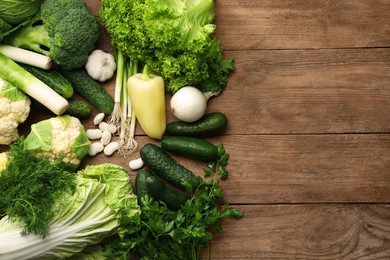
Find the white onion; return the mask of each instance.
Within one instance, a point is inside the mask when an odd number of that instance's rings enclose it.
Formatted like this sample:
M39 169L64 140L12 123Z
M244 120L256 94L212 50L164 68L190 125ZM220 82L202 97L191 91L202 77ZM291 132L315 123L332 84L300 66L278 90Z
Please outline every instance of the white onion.
M178 90L172 97L170 101L171 110L174 116L178 119L185 122L193 122L199 119L205 114L207 106L207 99L203 93L198 89L194 87L186 86Z

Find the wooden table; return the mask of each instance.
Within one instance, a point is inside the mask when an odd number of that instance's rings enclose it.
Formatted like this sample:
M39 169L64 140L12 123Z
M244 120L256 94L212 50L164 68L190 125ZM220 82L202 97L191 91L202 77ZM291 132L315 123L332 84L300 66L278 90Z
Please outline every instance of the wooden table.
M231 74L226 90L221 96L210 100L208 110L225 112L230 121L225 136L209 139L216 143L223 142L230 155L228 180L222 183L226 201L246 214L242 220L228 219L223 221L224 232L216 234L211 246L211 259L390 259L390 0L217 0L216 4L216 36L224 48L224 55L235 59L237 69ZM137 152L126 158L117 155L108 158L103 155L87 159L85 163L93 164L110 161L126 166L130 160L140 156ZM183 158L178 158L186 166L201 175L203 165ZM99 47L107 51L111 50L108 37L103 29ZM137 140L140 145L151 140L137 127ZM99 0L85 1L95 15L99 9ZM114 86L112 80L106 84L107 90L113 95ZM90 120L84 122L86 128L93 127ZM168 121L175 120L168 109ZM132 178L136 174L130 170Z

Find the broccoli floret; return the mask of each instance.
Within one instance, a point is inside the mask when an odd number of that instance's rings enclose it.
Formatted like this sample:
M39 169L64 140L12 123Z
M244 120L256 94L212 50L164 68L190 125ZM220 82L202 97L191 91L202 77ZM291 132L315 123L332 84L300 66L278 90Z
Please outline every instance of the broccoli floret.
M97 20L89 11L83 0L65 0L61 1L55 0L45 0L41 6L40 12L35 16L25 25L6 37L3 42L13 46L28 49L51 57L55 63L67 69L73 69L82 67L86 62L88 55L95 47L96 43L99 38L99 28Z

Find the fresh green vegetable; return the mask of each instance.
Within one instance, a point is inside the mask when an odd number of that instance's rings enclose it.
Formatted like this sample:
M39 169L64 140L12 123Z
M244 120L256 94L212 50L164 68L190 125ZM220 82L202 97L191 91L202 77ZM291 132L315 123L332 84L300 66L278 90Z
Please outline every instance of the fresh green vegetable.
M142 202L142 198L146 196L151 196L150 192L148 190L146 179L151 176L155 176L154 175L150 170L146 168L141 168L143 169L138 170L135 179L135 184L136 194L138 199L138 203L142 206L141 204Z
M20 66L26 70L39 79L51 88L60 95L66 99L68 99L73 96L73 87L70 81L65 77L58 71L54 69L47 70L28 65L24 64L19 64Z
M59 116L50 118L31 125L31 130L24 143L24 148L32 152L42 154L55 161L59 160L63 161L67 169L74 170L78 167L83 159L88 153L90 142L83 126L78 118L67 115Z
M81 100L75 99L68 99L69 105L67 109L64 114L65 114L78 118L87 118L89 117L91 113L91 109L89 105L85 102Z
M243 217L243 213L223 202L223 193L219 185L220 177L218 173L213 173L208 180L201 183L190 198L177 210L170 209L163 204L148 196L142 196L141 221L138 231L135 233L131 229L129 234L125 233L111 237L104 241L105 256L109 259L128 259L135 254L141 259L161 259L178 260L185 259L192 260L199 259L199 249L207 247L209 242L213 237L213 232L222 232L221 220L228 217L232 217L239 218Z
M123 55L121 51L114 48L117 67L117 71L115 81L114 106L113 110L107 121L116 126L119 133L119 153L124 156L136 150L138 145L134 137L135 135L136 117L128 94L127 83L128 78L138 72L138 62Z
M222 133L226 128L228 124L228 120L225 114L218 112L212 112L205 115L197 121L191 123L179 121L172 122L168 123L166 129L166 133L174 135L192 136L197 137L218 135Z
M218 150L216 146L208 141L207 140L195 137L181 136L165 136L161 141L161 147L165 150L175 153L183 155L200 160L203 160L208 162L217 160L218 156Z
M227 166L230 155L226 151L223 144L219 144L217 147L218 151L218 158L216 161L212 161L208 162L207 168L204 169L205 174L205 178L213 175L218 175L221 180L223 180L227 179L228 175Z
M1 19L10 24L18 24L25 20L34 15L38 12L40 7L43 0L2 0L0 3L0 19Z
M67 69L81 68L85 65L89 53L95 49L95 45L99 37L99 29L97 19L90 13L83 0L68 0L64 1L52 0L45 0L41 6L40 12L29 20L30 21L19 28L15 31L4 37L3 42L10 45L27 49L49 56L59 65Z
M60 165L60 161L54 162L50 162L48 158L36 155L24 149L24 138L20 138L16 143L11 145L10 149L7 153L7 163L5 169L1 170L0 177L0 215L2 219L6 214L11 222L20 222L19 230L23 234L33 234L41 237L48 235L50 230L49 221L53 218L54 212L50 210L53 206L55 202L63 196L65 192L73 192L75 188L75 176L71 172L65 171ZM0 238L5 235L0 231ZM3 257L2 253L0 248L0 256ZM3 229L0 223L0 230ZM5 243L0 243L3 247Z
M0 78L0 122L0 144L8 145L14 141L19 137L18 128L17 128L19 124L24 122L27 118L29 116L31 100L24 93L14 86L8 82Z
M169 186L164 182L160 180L155 176L150 176L146 178L146 183L148 190L149 190L151 195L157 200L163 202L169 208L174 210L178 210L182 206L191 198L188 194L181 192L176 189Z
M164 81L162 77L150 74L147 64L144 68L143 73L138 73L131 76L127 82L128 94L132 104L135 115L143 130L150 138L161 139L165 131L166 125L166 117L165 96Z
M232 59L223 59L222 54L222 48L213 36L215 26L213 22L215 14L212 0L187 1L183 0L168 1L149 0L103 0L99 15L112 40L114 46L123 51L125 55L136 59L149 66L150 70L163 77L166 82L165 86L168 91L175 92L182 87L188 85L197 87L203 91L219 92L225 88L228 75L234 68L234 63Z
M75 91L79 93L79 94L93 105L97 110L106 114L106 115L110 115L113 111L114 107L114 100L101 84L90 77L86 71L82 69L76 70L61 70L61 72L71 83Z
M140 212L136 196L132 192L129 175L125 169L120 166L106 163L107 164L91 165L73 175L75 187L74 191L66 192L59 197L51 207L46 208L44 212L49 212L52 216L50 220L50 234L44 238L30 234L22 236L20 223L15 221L7 215L0 220L0 255L2 259L27 259L31 258L44 259L62 259L70 257L80 252L89 245L93 245L99 242L104 238L113 234L121 233L122 227L126 227L127 234L132 234L140 225ZM43 185L40 189L48 189L51 178L44 177L37 180L38 182L30 182L31 190L39 188L39 182L49 182ZM39 195L55 192L55 190L49 192L44 191ZM33 209L40 204L32 202ZM41 195L38 199L41 205L43 199ZM17 179L18 185L21 179Z
M51 68L52 66L52 59L49 57L45 55L34 52L29 50L16 47L4 44L0 44L0 53L1 53L16 62L20 62L23 64L25 64L39 68L47 70Z
M62 114L67 108L68 104L67 100L62 97L52 89L40 80L24 69L16 63L9 58L0 53L0 77L7 81L49 109L54 113L58 115Z
M140 150L140 154L143 161L145 165L151 169L155 174L161 177L170 183L176 186L184 189L189 192L193 192L202 182L201 177L197 176L192 172L179 163L160 147L156 145L151 143L146 143Z

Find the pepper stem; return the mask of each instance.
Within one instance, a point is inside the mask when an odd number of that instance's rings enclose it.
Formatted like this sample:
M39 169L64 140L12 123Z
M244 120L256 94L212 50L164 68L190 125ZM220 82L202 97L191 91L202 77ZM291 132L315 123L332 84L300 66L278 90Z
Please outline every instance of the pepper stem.
M149 66L147 65L145 65L143 70L143 74L142 79L146 81L146 80L150 80L151 78L149 74Z

